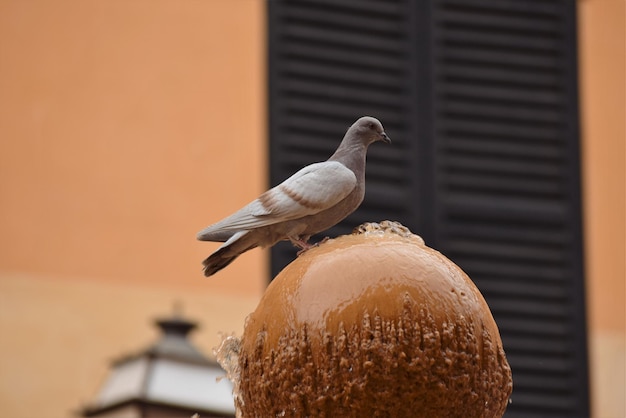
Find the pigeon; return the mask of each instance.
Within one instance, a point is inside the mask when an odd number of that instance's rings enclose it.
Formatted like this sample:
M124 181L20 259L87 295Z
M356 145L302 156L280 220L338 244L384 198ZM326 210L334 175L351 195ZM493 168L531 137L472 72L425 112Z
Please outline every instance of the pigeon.
M204 229L197 234L197 239L203 241L224 242L221 246L203 262L205 276L209 277L227 266L243 253L256 247L265 247L272 246L282 240L289 240L303 252L311 247L308 241L311 236L330 228L341 221L358 208L364 198L365 190L365 170L367 149L370 144L379 141L390 143L390 139L385 132L380 121L373 117L363 116L350 126L335 153L326 161L311 164L301 169L283 182L267 191L256 199L233 214Z

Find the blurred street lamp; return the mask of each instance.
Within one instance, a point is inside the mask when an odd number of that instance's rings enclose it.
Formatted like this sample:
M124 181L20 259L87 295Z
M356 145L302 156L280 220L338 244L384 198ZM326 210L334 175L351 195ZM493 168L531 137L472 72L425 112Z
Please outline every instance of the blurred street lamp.
M170 318L160 319L155 322L162 332L161 338L153 345L141 352L125 356L113 362L110 373L93 402L81 411L82 417L117 418L154 418L161 417L176 418L181 417L188 418L197 412L202 418L217 417L234 417L235 413L231 382L225 378L219 381L219 377L225 376L225 372L216 362L209 359L193 346L187 338L188 333L198 325L175 315Z

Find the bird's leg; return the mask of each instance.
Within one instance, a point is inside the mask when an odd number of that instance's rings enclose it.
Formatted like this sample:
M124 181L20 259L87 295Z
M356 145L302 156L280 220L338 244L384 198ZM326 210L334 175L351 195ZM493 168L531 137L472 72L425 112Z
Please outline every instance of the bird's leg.
M313 247L312 245L308 243L310 236L290 236L288 238L292 244L300 249L297 254L298 255Z
M299 238L301 237L290 237L289 239L292 243L292 244L301 249L297 252L297 256L298 256L310 249L318 246L324 243L331 238L327 236L317 243L311 244L308 243L310 236Z
M309 237L308 236L304 237L294 236L287 237L293 245L301 249L305 250L310 248L311 246L308 242Z

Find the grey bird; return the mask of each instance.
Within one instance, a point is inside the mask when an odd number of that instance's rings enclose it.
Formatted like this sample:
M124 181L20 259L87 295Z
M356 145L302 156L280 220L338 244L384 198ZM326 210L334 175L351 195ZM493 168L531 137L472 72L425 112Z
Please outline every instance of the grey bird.
M203 241L224 242L221 246L203 262L205 276L211 276L228 265L241 254L258 246L263 247L271 246L282 240L289 240L304 251L312 246L307 242L311 236L332 227L356 210L364 199L366 154L370 144L377 141L391 142L377 118L366 116L357 120L347 131L337 150L327 161L311 164L301 169L283 182L267 191L255 200L233 214L197 233L197 239Z

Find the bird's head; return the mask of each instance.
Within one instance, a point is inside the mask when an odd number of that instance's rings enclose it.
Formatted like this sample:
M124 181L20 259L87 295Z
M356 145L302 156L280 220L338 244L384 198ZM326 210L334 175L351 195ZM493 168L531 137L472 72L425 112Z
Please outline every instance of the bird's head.
M388 144L391 143L391 139L387 136L381 123L378 119L369 116L365 116L360 118L350 127L349 131L352 131L368 145L377 141L381 141Z

